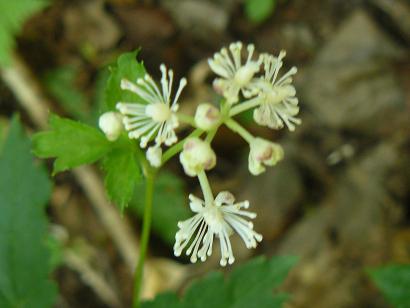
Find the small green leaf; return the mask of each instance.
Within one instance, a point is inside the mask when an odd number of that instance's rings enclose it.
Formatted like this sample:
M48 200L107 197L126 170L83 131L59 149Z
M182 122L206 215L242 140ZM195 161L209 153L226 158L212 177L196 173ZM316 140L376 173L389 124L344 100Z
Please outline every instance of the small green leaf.
M118 102L137 102L142 100L134 93L129 91L125 91L121 89L120 84L122 79L128 79L129 81L136 82L137 78L143 78L146 72L143 63L136 60L138 50L133 52L123 54L119 57L116 65L111 67L111 75L108 80L105 92L106 105L108 110L115 110L115 107Z
M152 226L154 231L165 241L169 244L173 245L178 227L177 226L178 221L184 220L190 217L191 213L187 205L187 199L184 192L183 185L183 181L177 176L171 173L163 171L157 175L155 182L153 205L153 215ZM136 185L134 197L131 206L131 210L135 211L138 215L142 217L144 210L144 199L145 183L142 181Z
M133 196L135 187L141 179L141 173L139 163L137 160L137 153L135 152L140 150L136 148L133 148L131 143L127 137L122 146L119 146L111 151L103 160L103 168L105 171L105 186L110 199L120 207L121 211L126 207ZM123 140L117 142L119 143Z
M246 0L245 5L245 13L247 17L247 18L253 22L258 23L263 21L267 19L273 12L275 8L276 2L276 0Z
M408 264L404 265L396 264L386 266L369 270L369 275L386 298L394 307L399 308L406 308L410 307L410 265Z
M221 273L216 272L208 274L206 277L195 282L188 288L180 303L175 301L175 297L169 295L165 296L159 296L152 301L143 305L144 308L153 308L166 307L168 297L171 300L170 307L179 307L183 308L200 307L242 308L253 307L270 308L281 307L288 298L286 293L273 292L285 279L290 269L294 266L297 261L297 257L287 256L277 256L267 260L263 257L256 258L243 265L239 266L225 279Z
M30 153L30 141L23 133L22 128L17 119L13 118L7 139L0 157L0 283L0 307L20 307L29 308L52 307L56 297L56 285L50 281L49 276L51 268L50 263L50 254L46 246L47 238L47 222L45 214L45 207L51 192L51 184L44 169L35 164Z
M111 144L101 132L95 128L69 119L61 118L51 113L50 118L50 124L51 130L38 133L33 136L33 148L34 152L38 157L45 158L55 158L53 174L85 164L93 163L106 154L111 148Z
M11 54L15 45L15 41L14 36L19 33L26 19L43 8L49 3L45 0L20 0L16 1L4 0L0 0L0 66L4 66L10 64L10 60Z
M87 98L75 85L75 80L77 73L77 69L71 65L66 67L63 67L52 70L46 73L44 80L46 87L50 93L63 107L69 114L77 119L84 121L88 120L89 108L87 105Z

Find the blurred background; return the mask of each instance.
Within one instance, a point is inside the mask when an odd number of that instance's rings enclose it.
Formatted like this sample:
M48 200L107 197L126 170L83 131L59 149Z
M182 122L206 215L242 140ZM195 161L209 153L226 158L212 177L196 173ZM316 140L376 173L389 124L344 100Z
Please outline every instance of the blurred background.
M108 68L121 53L141 48L139 57L153 76L158 77L160 63L166 63L180 77L188 77L188 86L182 98L181 107L187 113L193 113L197 104L217 100L211 86L212 78L206 60L222 47L236 40L255 44L258 51L277 54L286 49L285 67L297 66L299 70L295 80L303 124L292 133L286 130L274 131L256 126L248 113L239 119L251 132L284 145L285 160L258 177L251 176L247 169L248 145L227 129L221 129L214 142L219 161L209 178L214 191L229 190L240 200L248 199L258 216L254 228L265 237L255 252L243 248L238 238L234 242L238 264L255 255L298 255L300 260L287 279L283 288L293 295L286 307L390 307L365 273L365 269L388 263L410 263L410 3L406 0L147 0L55 0L26 20L16 37L16 44L8 65L1 69L0 90L0 134L4 136L12 115L18 113L30 132L44 128L49 110L96 126L104 101L104 85L109 73ZM60 174L53 178L54 188L47 212L52 225L51 230L63 247L59 265L54 274L60 291L57 307L128 307L132 296L132 269L138 250L142 186L137 188L135 200L122 215L106 200L98 167L88 167ZM185 176L175 158L168 164L157 185L153 229L143 292L146 299L164 290L182 290L189 280L219 267L217 254L204 264L189 265L187 260L173 258L172 247L177 221L189 216L187 193L200 194L197 182ZM188 132L183 126L180 134Z

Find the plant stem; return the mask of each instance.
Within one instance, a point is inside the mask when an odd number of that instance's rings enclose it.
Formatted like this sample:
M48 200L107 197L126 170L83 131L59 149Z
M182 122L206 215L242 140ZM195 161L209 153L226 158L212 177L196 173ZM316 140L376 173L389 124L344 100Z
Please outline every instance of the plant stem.
M220 123L218 126L213 129L209 131L205 139L206 142L210 144L215 136L215 134L216 134L219 127L220 127Z
M229 119L225 121L226 126L230 128L233 131L237 133L244 139L249 143L251 143L254 138L249 132L233 119Z
M214 199L212 191L210 187L209 182L206 175L205 171L202 170L202 171L198 173L198 178L204 197L205 204L209 205L209 204L213 203Z
M203 130L196 128L192 133L182 140L176 144L174 145L165 152L162 157L162 161L161 165L165 164L165 162L166 162L176 154L182 150L184 144L186 139L192 137L199 137L203 132Z
M191 116L185 114L179 113L177 113L178 120L181 122L186 123L192 126L192 127L196 127L194 118Z
M145 197L145 201L143 221L142 232L140 244L140 253L135 273L134 283L133 302L133 308L140 308L140 294L143 277L143 272L145 259L148 245L150 232L152 211L153 199L154 184L155 176L155 170L151 169L147 170L146 178Z
M254 98L236 105L232 108L231 108L229 112L229 116L232 117L246 110L250 109L259 105L260 104L260 100L259 97L255 97L257 98Z

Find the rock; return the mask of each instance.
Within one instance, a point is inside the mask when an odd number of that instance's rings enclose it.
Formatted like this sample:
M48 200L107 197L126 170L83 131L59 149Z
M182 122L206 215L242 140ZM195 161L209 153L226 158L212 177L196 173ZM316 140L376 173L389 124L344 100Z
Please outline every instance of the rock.
M319 125L323 125L337 129L347 129L369 133L377 132L383 123L388 123L395 114L402 112L404 108L404 96L401 89L394 76L392 64L403 56L403 52L392 40L379 30L370 18L363 11L357 11L341 25L340 29L326 46L322 50L299 82L299 86L302 105L306 106L313 115Z
M165 1L164 5L169 11L180 28L184 31L189 33L194 37L199 38L207 42L212 38L212 40L217 40L217 38L222 36L228 24L228 17L227 12L218 5L210 1L186 0L173 0L171 1Z
M363 155L362 159L353 163L347 168L346 172L339 175L338 182L334 184L334 190L329 193L321 206L306 214L304 218L290 230L278 247L278 253L286 255L298 255L302 260L289 279L287 288L293 295L295 306L303 305L307 307L385 307L381 297L368 288L365 282L364 267L377 265L388 260L393 231L392 227L396 220L398 208L384 187L386 177L397 161L398 155L397 149L389 143L382 143Z

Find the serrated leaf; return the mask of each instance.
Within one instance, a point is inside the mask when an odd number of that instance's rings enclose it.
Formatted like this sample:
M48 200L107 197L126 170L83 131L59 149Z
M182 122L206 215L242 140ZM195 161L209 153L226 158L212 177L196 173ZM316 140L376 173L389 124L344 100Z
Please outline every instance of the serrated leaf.
M144 308L150 307L151 308L166 307L166 302L167 298L173 299L171 307L191 308L192 307L219 307L223 308L254 307L270 308L281 307L284 302L288 299L288 295L284 293L273 292L285 279L289 271L297 262L297 258L292 256L277 256L267 260L263 257L258 257L243 265L239 266L224 280L222 273L210 273L206 277L195 282L188 288L180 302L176 303L174 297L158 297L152 301L143 304Z
M396 308L406 308L410 307L410 265L408 264L406 265L394 264L387 266L369 270L369 274L372 279L388 301Z
M135 83L137 79L144 77L146 72L144 66L142 62L138 62L136 58L138 53L138 50L133 52L122 54L118 59L116 65L110 67L111 74L107 82L105 93L106 104L108 110L115 110L115 107L118 102L136 102L141 101L138 95L132 92L122 90L120 86L121 80L125 78Z
M51 191L51 184L44 170L34 163L30 151L30 142L23 134L22 129L16 118L14 118L0 158L0 248L0 307L25 307L30 308L51 307L56 297L56 286L49 280L50 264L50 254L46 247L47 235L47 223L44 210Z
M19 33L26 19L43 8L49 3L45 0L20 0L16 1L4 0L0 0L0 66L4 66L9 64L12 51L15 45L15 41L14 36Z
M161 237L166 242L171 245L173 245L178 227L177 226L178 221L184 220L190 217L191 213L187 206L187 198L184 192L182 180L177 175L164 171L159 173L155 181L154 191L153 208L152 207L153 214L152 227L155 233ZM131 204L131 210L135 211L138 215L142 217L144 210L144 201L145 183L142 181L136 185L134 197Z
M222 273L218 272L214 272L209 274L202 279L195 281L186 292L183 298L182 303L182 307L187 308L201 308L205 306L216 308L224 308L229 307L230 303L229 293L224 282L224 278Z
M276 0L246 0L245 5L245 13L248 19L254 22L258 23L263 21L267 19L273 12L275 8L276 2Z
M87 98L75 85L75 80L77 73L77 69L72 66L68 66L57 68L46 73L44 79L45 86L50 93L62 106L69 114L79 120L86 121L90 112L87 103Z
M138 182L140 182L142 177L136 151L140 150L134 147L133 147L129 139L127 137L126 140L119 140L116 144L121 144L107 154L103 161L103 168L105 171L105 186L110 199L120 207L121 211L128 205L134 194L134 190Z
M106 139L105 135L95 128L69 119L61 118L51 113L50 118L50 130L38 133L33 136L33 151L38 157L45 158L55 158L53 174L85 164L93 163L106 154L111 148L111 143Z
M289 271L295 264L297 260L295 257L283 256L277 256L268 261L263 257L256 258L235 270L231 275L229 287L234 301L233 307L248 307L256 302L258 303L257 307L273 307L272 289L278 287L286 277Z

